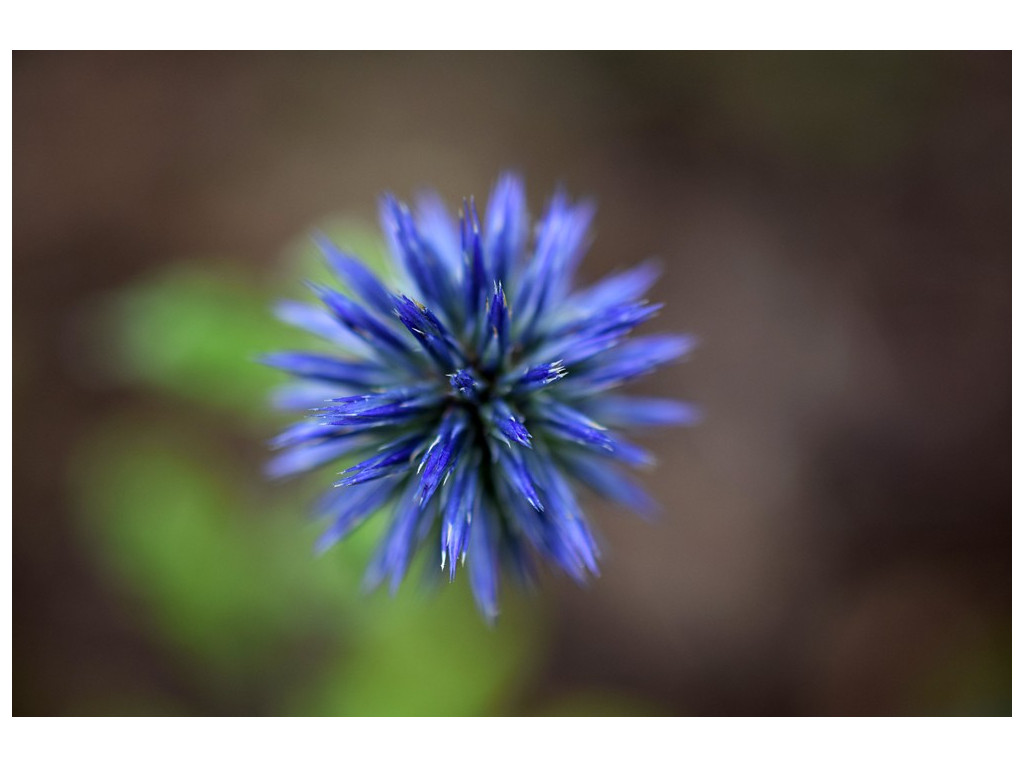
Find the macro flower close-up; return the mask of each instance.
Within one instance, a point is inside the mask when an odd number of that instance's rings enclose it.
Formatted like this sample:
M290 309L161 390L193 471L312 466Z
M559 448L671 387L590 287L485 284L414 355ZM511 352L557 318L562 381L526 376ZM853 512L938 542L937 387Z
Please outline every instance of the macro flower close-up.
M589 244L594 206L556 192L535 228L530 220L522 179L510 173L497 181L481 218L473 198L464 200L456 222L435 194L423 194L414 211L388 194L380 202L381 223L389 248L397 289L321 234L316 242L345 292L326 285L308 284L320 305L288 301L277 306L280 319L331 342L336 354L296 351L272 353L262 360L298 379L275 394L278 406L303 412L303 418L272 441L279 452L267 467L272 477L296 474L327 464L340 466L339 479L317 507L327 526L317 545L323 551L377 512L391 515L387 531L365 575L368 587L386 581L397 590L418 548L452 580L464 566L480 612L489 620L498 615L500 573L505 570L523 582L531 581L541 560L581 582L598 573L599 544L584 510L584 492L643 514L657 507L631 474L654 465L654 458L626 435L633 430L693 423L698 410L688 402L620 394L621 386L685 357L695 343L691 335L633 333L661 308L644 297L659 275L655 263L642 260L587 287L574 285L575 271Z
M1012 714L1011 422L1012 58L1010 51L763 50L395 51L383 50L15 50L13 54L13 469L12 710L26 716L722 718ZM560 34L547 10L476 7L437 26ZM423 752L423 740L380 738L357 723L353 735L324 726L350 763L401 762L400 745ZM361 7L333 26L327 14L273 13L273 27L298 19L362 45ZM373 31L391 37L400 26L430 42L430 25L389 8ZM589 759L562 733L563 757L530 737L533 762ZM588 734L604 762L646 761L635 733L613 754ZM496 725L467 750L515 761ZM713 756L741 741L766 754L766 740L713 735ZM565 23L592 42L589 21L574 11ZM673 723L665 735L700 760ZM291 738L275 761L301 759ZM916 735L905 754L929 762Z

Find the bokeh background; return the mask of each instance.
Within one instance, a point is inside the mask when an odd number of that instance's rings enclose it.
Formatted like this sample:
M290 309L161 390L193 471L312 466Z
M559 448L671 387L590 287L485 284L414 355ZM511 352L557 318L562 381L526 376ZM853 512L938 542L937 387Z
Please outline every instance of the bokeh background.
M635 714L639 715L1004 714L1010 713L1010 531L1011 85L1009 53L727 54L332 54L14 53L14 714ZM666 269L654 297L667 303L655 329L694 331L704 342L692 360L643 382L640 391L693 399L707 412L698 428L653 434L647 443L661 459L648 484L666 509L654 524L597 505L592 509L607 549L602 577L586 590L549 575L535 595L506 592L499 626L491 631L476 616L463 580L435 594L408 582L397 597L359 594L358 579L378 531L372 525L320 559L310 554L318 529L306 509L332 473L276 485L262 478L267 439L287 420L263 404L278 375L251 362L257 354L300 341L269 314L275 297L302 297L301 279L321 270L306 237L317 226L374 260L382 248L375 230L377 194L436 187L454 204L468 193L484 196L505 167L524 172L534 213L557 183L598 200L597 238L582 271L587 279L656 254Z

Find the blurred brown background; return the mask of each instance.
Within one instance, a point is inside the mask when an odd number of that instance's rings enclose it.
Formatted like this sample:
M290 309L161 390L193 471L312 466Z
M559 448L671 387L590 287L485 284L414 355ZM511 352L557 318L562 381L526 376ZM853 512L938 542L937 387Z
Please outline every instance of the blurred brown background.
M691 362L654 376L644 391L692 398L708 415L698 428L660 433L646 441L661 458L648 486L666 506L661 521L651 523L596 507L595 516L607 542L603 575L588 590L553 577L480 643L501 642L501 633L525 626L530 660L511 666L501 693L454 709L467 713L1008 714L1010 709L1010 53L868 53L868 54L355 54L14 53L14 714L358 712L360 704L285 706L336 650L332 638L344 637L355 618L328 632L313 620L287 652L238 663L229 673L205 654L211 644L238 630L227 659L269 631L240 609L229 629L166 641L181 624L207 621L184 611L170 615L158 595L173 594L134 579L156 560L146 553L125 570L115 545L128 539L96 537L89 500L111 492L108 477L88 463L102 441L96 432L116 420L163 452L172 427L198 434L208 456L234 462L240 486L254 499L275 493L291 524L278 529L304 533L307 483L265 490L263 440L275 431L272 418L245 426L178 392L119 375L122 342L96 329L115 297L184 264L254 282L269 296L295 294L297 278L281 279L282 254L325 217L374 221L376 195L435 186L453 203L466 194L484 195L507 166L523 171L534 214L557 183L599 202L595 245L583 267L587 278L657 254L666 268L654 296L667 303L657 329L691 330L703 339ZM164 494L142 482L133 508L144 522ZM190 322L191 305L171 303L159 332ZM254 555L253 577L239 591L261 592L264 559ZM436 627L439 646L459 650L460 634ZM382 659L372 682L406 678ZM365 710L431 713L430 703ZM175 545L166 558L187 570L191 556ZM341 664L357 646L337 643ZM292 570L306 569L307 540Z

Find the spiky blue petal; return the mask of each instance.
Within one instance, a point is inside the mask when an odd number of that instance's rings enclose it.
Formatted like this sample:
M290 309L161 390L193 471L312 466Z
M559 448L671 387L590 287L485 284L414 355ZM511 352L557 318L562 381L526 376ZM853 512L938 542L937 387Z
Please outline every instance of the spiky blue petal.
M328 263L341 280L345 284L368 306L385 315L391 311L391 295L374 274L361 262L349 255L342 252L322 233L318 233L314 238L317 244L327 259Z
M588 413L595 419L609 426L627 428L690 425L698 423L702 417L701 409L691 403L665 399L622 396L604 396L594 399L587 407Z
M339 385L362 388L371 387L391 377L387 371L376 364L362 361L343 360L320 354L296 352L283 352L263 356L262 363L280 369L297 377L324 381Z
M513 174L504 174L494 187L487 210L486 219L486 250L490 261L492 273L496 281L504 282L509 279L511 269L517 264L526 245L529 224L524 187L520 179Z
M344 537L371 515L379 510L394 493L397 485L392 479L388 478L369 484L352 489L345 489L344 493L334 493L321 502L318 512L331 518L332 522L316 542L315 548L318 553L322 553Z

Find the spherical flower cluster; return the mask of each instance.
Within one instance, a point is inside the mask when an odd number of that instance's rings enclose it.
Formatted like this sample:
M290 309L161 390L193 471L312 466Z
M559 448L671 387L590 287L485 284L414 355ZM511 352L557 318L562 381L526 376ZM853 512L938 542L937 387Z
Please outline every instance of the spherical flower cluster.
M281 319L335 343L338 355L290 351L268 355L263 361L300 379L277 394L281 406L308 410L308 415L274 440L279 453L268 467L273 476L291 475L355 454L321 507L330 522L317 547L328 548L377 511L387 510L390 525L366 573L371 587L387 580L396 589L420 545L435 551L441 567L453 580L460 565L465 566L479 610L490 620L498 613L499 574L504 568L528 580L539 560L550 562L580 582L597 573L599 550L577 497L582 488L638 511L651 510L653 501L622 468L651 464L649 453L625 439L621 430L690 423L697 414L684 402L617 395L619 386L684 356L693 346L692 337L679 335L632 336L631 332L660 309L643 298L658 276L652 263L640 263L584 289L573 288L573 276L587 245L593 207L556 193L532 236L522 181L509 173L496 182L481 226L473 200L465 201L456 224L435 196L425 196L414 212L389 195L381 201L382 226L402 284L395 294L366 266L319 235L316 240L347 293L322 285L310 286L323 306L284 301L277 307Z

